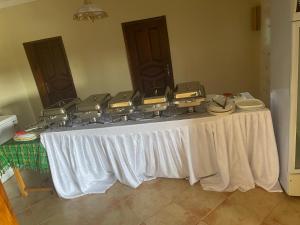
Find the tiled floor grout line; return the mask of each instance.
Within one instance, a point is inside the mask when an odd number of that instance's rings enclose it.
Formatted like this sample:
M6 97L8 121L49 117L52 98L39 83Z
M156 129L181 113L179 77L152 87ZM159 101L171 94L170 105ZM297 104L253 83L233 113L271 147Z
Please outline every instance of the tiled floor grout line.
M140 210L136 210L136 206L139 206L140 202L144 200L144 198L137 198L139 205L133 204L132 208L124 210L127 206L128 200L143 191L143 189L136 191L135 190L131 191L126 188L122 188L123 185L115 189L110 193L103 194L108 197L108 199L100 197L99 200L106 199L104 203L122 205L122 207L116 208L117 212L128 213L128 218L130 218L140 225L146 225L146 221L156 216L159 214L159 219L162 216L167 215L171 212L182 212L179 208L173 204L180 206L184 210L191 212L191 214L187 215L185 214L183 218L193 217L193 220L189 220L191 225L198 225L203 224L208 225L213 217L220 212L223 212L224 208L232 207L231 200L243 198L243 194L238 191L216 194L218 196L213 195L213 203L201 205L201 209L207 207L204 212L200 211L194 211L180 203L186 199L179 196L185 193L187 198L191 199L192 202L194 198L198 199L198 190L191 190L189 193L190 186L180 183L174 188L177 183L170 182L166 181L160 185L155 183L144 190L151 190L146 196L142 195L146 200L151 198L152 191L157 194L156 197L160 204L156 205L152 204L150 209L151 211L146 214L139 215ZM259 220L257 220L257 224L266 225L272 222L274 214L278 214L278 210L281 210L281 204L285 203L287 196L277 195L271 196L260 192L262 189L257 187L255 188L260 189L249 196L259 196L263 202L254 200L255 204L262 204L264 212L259 214ZM24 220L25 224L34 225L38 225L55 224L55 221L51 217L53 216L43 216L34 223L27 219L32 218L30 210L37 208L39 208L39 204L50 199L52 203L52 198L59 198L57 194L53 193L46 196L36 196L39 198L27 199L20 209L23 210L18 213L19 218L25 218ZM98 211L104 214L106 213L105 207L100 207ZM83 203L88 203L91 200L89 198L83 199ZM160 211L169 207L171 211L167 210L160 215ZM113 214L111 215L122 217L123 214ZM91 202L96 205L98 201L92 200ZM80 199L79 202L75 201L76 205L80 205ZM94 218L89 218L90 222L94 221ZM81 212L75 207L75 212ZM266 201L271 200L270 204L264 202ZM247 206L249 202L242 202ZM69 217L66 217L66 222L68 222ZM195 189L201 189L201 185ZM256 217L256 211L252 214ZM28 212L28 216L25 217L26 212ZM97 218L97 213L95 213L95 218ZM109 221L114 221L110 217ZM19 200L14 202L18 204ZM12 199L17 200L14 196ZM245 216L242 211L241 215ZM157 220L151 219L152 222ZM199 195L203 193L199 191ZM282 225L282 223L278 223L278 225ZM194 220L194 223L190 222ZM84 206L89 206L84 204ZM25 206L25 211L23 208ZM234 207L232 208L236 211ZM202 194L206 196L206 194ZM159 202L163 200L163 202Z
M201 219L199 216L200 220L194 225L196 225L200 222L204 222L202 221L207 217L215 210L221 205L231 196L235 193L235 191L230 193L229 193L227 197L226 195L226 198L212 209L203 217ZM172 204L172 203L179 204L175 202L174 203L174 198L171 199L173 200L169 203ZM187 190L189 188L187 187L183 192ZM153 216L155 215L150 216L149 218Z
M163 206L162 207L156 211L155 212L155 213L150 216L143 219L142 222L143 223L145 223L145 221L153 217L158 213L161 208L166 208L168 206L175 203L176 205L177 203L175 201L175 196L173 196L171 200L167 205ZM186 191L189 187L186 187L182 192L182 193ZM198 221L199 222L202 220Z
M176 204L178 203L174 202L174 197L172 197L171 201L167 204L166 205L161 207L161 208L156 211L155 212L154 214L144 219L145 220L146 220L156 215L160 210L160 209L168 207L170 205L175 203ZM183 192L186 191L185 189Z
M174 201L174 199L173 198L171 202L169 203L171 204L175 204L181 207L181 205ZM192 225L195 225L200 224L198 223L202 221L202 218L199 217L199 221L198 221L194 224ZM198 216L195 214L194 214L194 215ZM154 215L153 214L153 216L154 216ZM151 215L151 217L152 217L152 216Z
M211 210L203 217L202 217L200 221L203 221L204 220L211 214L220 206L226 201L228 200L228 198L232 196L235 192L230 193L227 197L226 195L226 198L217 205Z
M50 194L49 196L45 196L45 197L38 200L32 203L30 203L30 205L26 207L21 211L17 213L14 213L17 215L22 214L28 210L30 210L32 207L33 206L45 200L50 197L52 196ZM19 197L22 198L24 197ZM25 197L28 198L30 197Z
M282 200L281 200L273 207L272 208L268 214L263 218L261 225L264 224L265 219L269 217L267 216L270 216L272 214L273 210L277 208L280 204ZM280 225L283 225L281 224L277 223Z

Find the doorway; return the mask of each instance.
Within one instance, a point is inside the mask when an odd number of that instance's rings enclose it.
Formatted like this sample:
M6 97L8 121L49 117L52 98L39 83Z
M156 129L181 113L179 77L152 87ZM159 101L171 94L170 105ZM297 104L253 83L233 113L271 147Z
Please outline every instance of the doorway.
M70 99L76 98L77 96L72 76L69 64L62 39L61 37L54 37L46 39L29 42L23 44L35 81L37 86L42 103L44 108L47 108L62 100L66 101Z
M160 95L163 94L166 87L174 88L174 81L169 42L166 20L166 16L157 17L141 20L123 23L122 24L123 33L125 41L132 82L134 90L139 90L147 96L150 96L156 93Z

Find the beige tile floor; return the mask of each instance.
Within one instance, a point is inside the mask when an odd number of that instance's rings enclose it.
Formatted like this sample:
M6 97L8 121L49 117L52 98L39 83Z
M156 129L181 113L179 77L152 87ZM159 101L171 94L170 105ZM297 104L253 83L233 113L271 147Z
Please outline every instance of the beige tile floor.
M220 193L203 191L200 185L190 186L188 182L184 180L168 179L158 179L150 182L146 182L137 189L133 189L119 183L115 184L106 194L91 195L71 200L67 200L59 199L56 194L46 193L33 193L27 198L20 198L14 177L5 184L5 188L9 196L14 210L21 225L300 225L300 198L287 197L284 193L269 193L259 188L244 193L237 191L233 193ZM46 175L42 176L28 172L24 173L27 182L34 185L45 183L50 180Z

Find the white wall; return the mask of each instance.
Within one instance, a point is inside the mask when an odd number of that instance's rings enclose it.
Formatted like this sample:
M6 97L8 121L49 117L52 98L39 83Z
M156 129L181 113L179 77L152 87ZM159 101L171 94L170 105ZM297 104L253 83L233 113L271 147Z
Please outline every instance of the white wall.
M84 98L93 93L108 92L114 93L131 88L130 76L121 26L123 22L158 16L166 15L169 35L175 82L198 80L204 84L208 93L214 93L250 91L255 95L259 95L260 51L260 33L251 31L251 8L257 4L258 0L230 0L217 2L209 0L190 0L186 1L178 0L130 0L126 1L116 0L98 0L94 2L108 12L109 17L92 23L72 21L72 15L81 4L82 0L41 0L0 10L1 32L8 34L3 39L9 46L7 51L0 49L0 58L8 57L11 63L0 61L0 78L6 73L3 67L8 67L14 77L21 79L20 83L26 88L26 94L33 109L34 115L38 116L41 106L37 90L22 44L26 42L56 36L62 36L68 57L76 88L80 97ZM14 104L20 104L15 100L23 98L23 93L16 92L10 101ZM28 115L24 120L24 124L32 119L30 107L23 107ZM6 92L0 91L0 95L6 95ZM10 83L7 78L3 83ZM10 53L7 57L6 51Z
M15 63L13 59L14 57L12 53L10 44L9 40L10 36L5 32L1 31L0 46L0 94L0 115L7 114L16 114L20 119L19 123L21 127L28 123L27 121L32 122L34 119L33 112L27 93L23 80L20 75L16 69ZM0 18L0 28L4 27L3 26L2 21Z
M270 85L271 65L270 66L271 49L271 0L262 0L261 3L262 9L261 34L261 53L260 74L260 94L259 94L262 100L268 105L269 105L270 97Z

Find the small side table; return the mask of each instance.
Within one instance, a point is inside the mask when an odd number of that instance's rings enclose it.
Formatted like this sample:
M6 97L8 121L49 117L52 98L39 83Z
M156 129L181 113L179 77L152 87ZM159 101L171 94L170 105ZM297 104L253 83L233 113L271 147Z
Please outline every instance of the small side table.
M50 166L49 168L48 158L46 150L41 143L39 139L35 140L26 142L18 142L11 140L7 142L0 146L0 173L4 172L10 167L14 168L14 173L17 181L18 187L22 197L27 197L29 192L49 191L53 191L53 187L42 187L28 188L20 172L21 169L27 169L41 172L42 173L46 173L50 172Z

